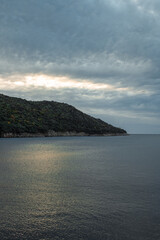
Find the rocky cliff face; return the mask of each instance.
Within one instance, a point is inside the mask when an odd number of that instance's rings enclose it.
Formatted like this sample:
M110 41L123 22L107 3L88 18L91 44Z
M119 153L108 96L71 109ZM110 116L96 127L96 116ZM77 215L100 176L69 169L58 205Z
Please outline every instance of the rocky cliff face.
M94 118L78 110L72 106L64 103L60 103L52 101L28 101L18 98L9 97L4 95L0 94L0 136L3 137L29 136L59 136L94 135L113 135L126 134L126 131L120 128L115 127L99 119Z

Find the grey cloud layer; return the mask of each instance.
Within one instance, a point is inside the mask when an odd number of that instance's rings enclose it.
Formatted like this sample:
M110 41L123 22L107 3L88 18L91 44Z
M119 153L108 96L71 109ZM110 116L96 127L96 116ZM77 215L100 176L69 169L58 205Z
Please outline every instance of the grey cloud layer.
M5 58L12 57L12 60L23 62L28 61L33 61L37 67L38 62L40 67L44 65L47 69L47 63L63 63L67 65L68 62L77 62L77 67L85 65L88 58L88 62L99 63L99 58L103 58L104 65L108 63L108 55L113 54L119 59L127 63L128 61L145 62L151 61L155 68L159 62L159 40L160 34L158 30L160 26L159 21L159 17L142 10L139 10L137 5L132 1L109 1L103 0L99 1L95 0L79 0L75 1L71 0L65 1L60 0L56 1L42 0L5 0L1 0L0 17L0 31L1 37L0 39L1 53ZM95 57L98 57L97 62ZM118 67L115 64L115 69Z
M1 76L9 76L17 73L21 74L32 73L43 73L52 75L65 75L85 81L86 78L93 82L97 82L113 84L118 84L123 87L130 87L152 91L148 96L144 94L136 96L129 96L126 94L120 94L120 98L117 92L102 93L102 100L94 100L93 93L89 92L85 93L77 90L57 93L57 101L63 99L68 101L68 94L72 95L76 105L82 107L86 104L86 95L89 99L87 108L100 107L104 110L112 106L112 110L132 111L133 113L140 112L149 116L154 115L158 120L159 114L160 66L160 15L159 17L160 3L158 0L151 1L147 0L130 0L126 1L122 0L37 0L0 0L0 70ZM49 90L44 90L44 94L49 94ZM41 96L45 97L41 90ZM109 100L109 95L113 101Z

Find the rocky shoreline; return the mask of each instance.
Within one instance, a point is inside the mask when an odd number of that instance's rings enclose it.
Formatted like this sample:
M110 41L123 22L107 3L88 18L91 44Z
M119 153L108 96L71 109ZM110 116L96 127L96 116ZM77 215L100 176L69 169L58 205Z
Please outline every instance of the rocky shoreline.
M68 132L70 131L62 132L49 131L46 133L26 133L28 132L20 133L13 133L9 132L7 133L3 133L0 137L3 138L22 138L39 137L56 137L67 136L65 137L70 136L125 136L129 134L123 133L110 133L106 134L108 133L100 134L90 134L83 132Z

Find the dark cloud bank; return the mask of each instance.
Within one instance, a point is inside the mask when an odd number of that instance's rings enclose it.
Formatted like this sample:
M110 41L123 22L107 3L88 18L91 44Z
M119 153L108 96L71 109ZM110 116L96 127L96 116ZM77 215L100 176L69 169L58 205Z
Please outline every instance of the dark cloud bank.
M21 90L1 88L1 92L14 96L37 100L46 99L67 102L95 116L124 128L129 132L138 133L160 133L160 112L159 108L160 104L160 30L160 15L159 17L160 3L158 0L149 1L137 0L51 0L0 0L0 76L4 81L14 75L35 74L43 74L69 77L78 81L90 81L94 83L103 83L112 85L121 88L128 88L128 91L114 91L68 88L61 89L33 88L29 87Z

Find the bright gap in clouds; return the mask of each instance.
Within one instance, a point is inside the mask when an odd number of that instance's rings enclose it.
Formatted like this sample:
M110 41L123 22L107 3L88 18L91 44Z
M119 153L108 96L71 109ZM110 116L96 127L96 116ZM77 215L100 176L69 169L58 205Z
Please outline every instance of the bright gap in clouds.
M131 87L122 87L105 83L96 83L86 80L76 79L72 79L68 77L60 76L51 76L42 74L36 75L38 74L34 75L14 76L13 76L3 79L5 78L0 78L0 88L1 90L14 89L21 88L19 89L24 89L32 87L37 88L37 89L43 87L49 89L64 89L68 88L92 90L109 91L117 92L122 93L120 92L130 95L144 94L146 95L151 94L151 92L147 90L143 89L138 89Z

